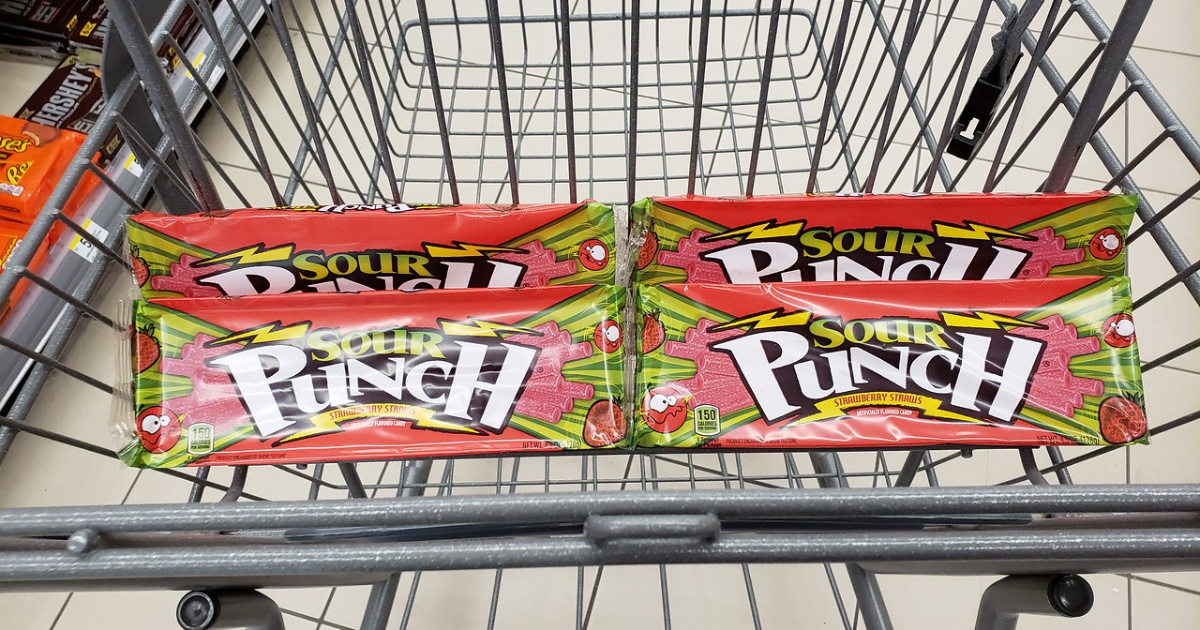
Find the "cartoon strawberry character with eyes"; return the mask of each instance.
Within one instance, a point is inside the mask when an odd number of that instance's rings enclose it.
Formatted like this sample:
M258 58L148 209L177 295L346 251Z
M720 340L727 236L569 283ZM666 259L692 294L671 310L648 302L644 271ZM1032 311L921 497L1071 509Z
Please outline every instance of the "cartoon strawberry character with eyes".
M603 269L608 264L609 258L609 252L604 243L597 239L588 239L581 244L579 251L579 256L580 262L587 270L596 271Z
M682 387L673 384L657 387L649 390L644 397L642 412L647 426L656 431L664 433L671 433L679 429L685 422L687 418L691 393Z
M1111 226L1096 233L1091 240L1089 244L1089 250L1093 257L1102 260L1110 260L1116 257L1121 251L1123 247L1123 243L1119 232Z
M160 406L154 406L143 411L137 418L137 425L136 430L143 447L150 453L165 453L171 450L178 442L181 432L181 423L178 417L172 411Z
M1110 346L1116 348L1123 348L1128 347L1136 341L1135 327L1132 317L1127 313L1119 313L1108 318L1104 323L1102 329L1102 335L1105 342Z
M594 341L598 348L606 353L610 353L614 352L620 348L622 343L622 333L619 325L614 319L607 319L595 328L594 337Z

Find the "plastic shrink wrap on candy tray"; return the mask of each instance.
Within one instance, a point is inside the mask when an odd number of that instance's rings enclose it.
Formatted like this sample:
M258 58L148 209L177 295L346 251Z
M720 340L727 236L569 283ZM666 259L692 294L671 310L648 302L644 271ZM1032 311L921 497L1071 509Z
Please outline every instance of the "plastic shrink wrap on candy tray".
M612 208L593 202L520 206L485 206L336 205L232 210L177 216L141 212L127 222L130 256L136 282L145 298L240 296L310 292L414 291L439 288L528 287L569 284L614 284L616 279L614 251L616 245Z
M625 290L621 287L573 285L535 288L285 295L236 298L176 298L134 303L131 330L129 403L118 414L119 430L129 441L119 454L130 465L144 467L368 460L613 448L627 445L623 370Z
M1082 194L965 194L840 196L822 195L739 198L688 197L648 198L631 207L634 280L642 284L695 282L745 284L806 281L871 281L1032 279L1066 275L1119 276L1125 274L1125 240L1137 203L1136 197L1099 192Z
M689 284L640 287L637 302L640 317L633 443L639 446L730 448L875 448L944 445L983 446L1096 445L1146 442L1147 424L1127 278L1060 277L1025 281L792 283L748 285Z

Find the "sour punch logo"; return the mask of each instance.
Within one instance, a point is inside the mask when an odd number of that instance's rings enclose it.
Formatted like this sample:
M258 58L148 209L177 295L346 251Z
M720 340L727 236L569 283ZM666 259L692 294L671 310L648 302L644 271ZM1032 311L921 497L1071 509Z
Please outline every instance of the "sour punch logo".
M308 321L284 326L279 322L235 333L208 343L209 347L230 346L231 352L208 359L206 364L227 371L260 438L282 436L277 444L340 430L340 423L371 418L390 418L410 424L414 428L477 434L503 432L541 350L504 339L507 334L539 335L537 331L483 321L440 321L437 329L403 328L349 332L331 328L312 329Z
M527 268L519 263L496 259L492 255L502 253L525 253L522 249L456 243L452 245L424 244L422 252L404 252L382 249L330 254L313 250L297 252L292 244L268 248L262 243L220 254L192 264L198 268L212 267L214 272L196 279L201 284L217 288L224 294L234 296L305 292L415 291L427 289L480 287L503 288L519 286Z
M998 241L1005 239L1032 240L1028 235L968 221L961 225L934 223L930 231L886 227L839 230L827 227L808 227L804 221L779 224L772 220L707 236L702 240L710 242L732 239L737 243L704 253L702 258L719 264L729 282L735 284L756 284L766 282L870 280L967 280L1016 278L1031 255L1029 251L1005 246Z
M1046 343L1010 333L1013 328L1041 326L1009 317L982 312L940 314L940 320L901 318L858 319L816 318L808 312L783 313L781 309L749 316L717 326L713 330L745 329L747 333L711 344L711 350L728 354L765 421L772 424L787 419L803 422L839 417L858 407L914 408L926 417L975 422L982 416L998 422L1011 423L1024 402Z

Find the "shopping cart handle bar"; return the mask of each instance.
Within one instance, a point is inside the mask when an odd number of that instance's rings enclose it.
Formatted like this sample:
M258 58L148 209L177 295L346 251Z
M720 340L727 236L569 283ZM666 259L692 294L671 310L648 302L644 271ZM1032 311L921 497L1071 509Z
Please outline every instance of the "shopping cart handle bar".
M540 522L583 523L589 515L717 514L720 518L758 518L849 517L919 515L928 518L941 515L1072 513L1200 513L1200 485L1180 484L1146 486L1115 485L963 487L864 489L757 490L672 492L607 492L572 494L477 496L254 503L141 505L77 507L71 506L0 510L0 536L67 536L86 527L100 532L211 531L305 528L440 525L463 523L528 523L534 513Z

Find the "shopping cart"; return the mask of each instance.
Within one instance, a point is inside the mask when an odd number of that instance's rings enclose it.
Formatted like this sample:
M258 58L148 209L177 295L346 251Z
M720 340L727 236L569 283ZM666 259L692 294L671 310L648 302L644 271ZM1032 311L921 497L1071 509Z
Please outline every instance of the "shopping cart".
M121 492L86 508L61 506L51 497L0 511L0 590L193 589L177 607L184 627L278 627L281 612L259 588L370 585L349 622L332 618L333 595L311 614L285 604L288 622L327 627L538 623L557 626L733 624L755 628L809 621L891 629L886 595L921 599L929 615L977 609L979 628L1010 628L1018 612L1073 616L1126 598L1091 590L1079 573L1128 588L1142 573L1200 569L1200 489L1193 471L1155 465L1165 452L1186 452L1199 411L1200 284L1194 196L1200 189L1200 145L1129 54L1150 2L1131 0L1103 19L1085 0L962 2L955 0L640 1L544 0L540 2L239 0L154 3L108 0L116 34L105 51L109 101L81 155L0 278L0 296L28 286L0 338L12 395L0 424L0 494L53 470L55 461L23 455L43 442L62 444L74 464L57 475ZM649 195L1064 190L1119 189L1140 195L1139 220L1128 240L1153 441L1148 447L758 454L628 453L133 472L107 462L94 479L88 461L115 457L104 430L112 374L88 356L114 351L107 329L120 331L113 294L128 266L119 253L123 216L146 208L179 214L223 207L388 200L507 203L595 199L616 203L620 222L632 200ZM56 210L84 175L103 180L83 214L68 219ZM186 7L200 14L205 36L186 51L167 32ZM128 149L106 171L85 160L116 127ZM59 223L67 228L45 267L28 267L37 247ZM953 580L915 575L1019 576L967 584L971 598L951 598ZM63 428L63 407L88 408L86 429ZM155 53L165 44L182 60L165 69Z

